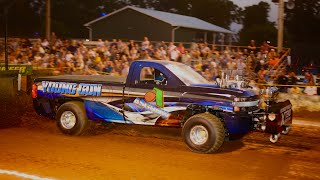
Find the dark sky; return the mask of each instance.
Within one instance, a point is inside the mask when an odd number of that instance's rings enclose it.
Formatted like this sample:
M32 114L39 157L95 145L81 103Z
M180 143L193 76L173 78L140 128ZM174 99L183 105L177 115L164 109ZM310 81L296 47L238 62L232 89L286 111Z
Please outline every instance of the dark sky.
M251 6L252 5L257 4L261 1L268 2L270 5L271 9L269 15L269 20L273 22L277 22L278 12L278 6L274 3L271 2L271 0L230 0L232 1L239 6L243 8L247 6ZM234 31L238 31L240 30L242 26L234 23L232 24L231 25L230 30Z

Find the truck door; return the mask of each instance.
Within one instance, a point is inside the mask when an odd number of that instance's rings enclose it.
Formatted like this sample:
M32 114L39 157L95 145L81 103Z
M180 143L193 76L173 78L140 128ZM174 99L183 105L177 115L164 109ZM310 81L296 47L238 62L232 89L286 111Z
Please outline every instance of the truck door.
M179 85L172 85L175 78L170 78L170 74L164 70L158 70L162 68L144 66L140 69L133 83L130 87L126 87L126 93L128 96L125 101L125 114L127 119L133 123L141 124L154 125L160 122L162 118L162 120L168 119L167 115L172 111L176 110L176 105L179 101L180 94ZM180 124L175 121L175 125Z

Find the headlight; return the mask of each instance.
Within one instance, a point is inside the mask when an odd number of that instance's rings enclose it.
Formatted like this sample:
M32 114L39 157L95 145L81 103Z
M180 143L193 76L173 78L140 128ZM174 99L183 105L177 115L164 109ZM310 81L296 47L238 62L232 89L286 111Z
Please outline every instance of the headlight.
M240 98L236 97L238 98L234 98L234 102L244 102L249 100L246 98Z
M240 112L240 107L234 107L234 112Z
M274 121L276 118L276 114L271 113L271 114L268 115L268 119L271 121Z

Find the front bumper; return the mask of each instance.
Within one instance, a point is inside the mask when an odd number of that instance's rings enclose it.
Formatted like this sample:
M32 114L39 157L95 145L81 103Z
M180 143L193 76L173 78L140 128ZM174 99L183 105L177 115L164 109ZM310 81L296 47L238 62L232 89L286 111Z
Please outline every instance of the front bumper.
M231 135L236 134L243 134L247 133L252 130L256 130L275 135L283 132L288 127L292 126L292 114L293 116L292 106L289 100L281 102L273 102L264 110L257 111L248 113L228 113L224 112L220 114L222 119L223 119L228 133ZM275 115L275 119L270 119L269 114Z
M252 130L252 118L251 116L247 114L237 113L236 114L230 113L221 113L222 118L224 121L227 131L230 135L239 134L243 134L247 133Z

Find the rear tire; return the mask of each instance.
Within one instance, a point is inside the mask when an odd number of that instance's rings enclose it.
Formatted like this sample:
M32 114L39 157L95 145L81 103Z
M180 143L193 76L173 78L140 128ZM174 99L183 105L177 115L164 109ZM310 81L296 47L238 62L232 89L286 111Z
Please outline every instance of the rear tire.
M87 117L84 105L82 102L75 101L71 101L71 102L64 103L64 104L60 106L57 112L56 119L58 128L65 134L70 135L82 135L86 134L91 127L91 126L93 122L89 121Z
M217 151L222 145L224 141L225 135L225 130L223 125L219 118L209 113L202 113L193 116L188 119L185 123L182 130L182 136L185 142L191 151L199 153L213 153Z

